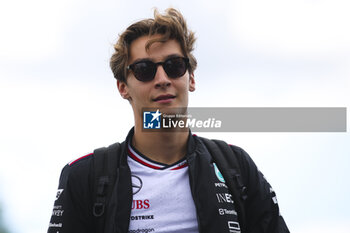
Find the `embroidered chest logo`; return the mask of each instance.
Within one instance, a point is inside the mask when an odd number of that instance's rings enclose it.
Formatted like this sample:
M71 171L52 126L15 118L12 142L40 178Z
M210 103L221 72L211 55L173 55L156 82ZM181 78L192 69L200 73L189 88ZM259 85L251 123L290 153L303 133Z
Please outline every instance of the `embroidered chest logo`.
M65 189L58 189L56 195L56 199L54 200L58 200L64 190Z
M214 162L213 164L215 173L220 182L226 183L225 182L224 177L223 176L219 170L216 164Z
M137 177L139 176L132 175L132 183L133 195L137 194L141 189L143 185L143 183L141 179L142 178Z

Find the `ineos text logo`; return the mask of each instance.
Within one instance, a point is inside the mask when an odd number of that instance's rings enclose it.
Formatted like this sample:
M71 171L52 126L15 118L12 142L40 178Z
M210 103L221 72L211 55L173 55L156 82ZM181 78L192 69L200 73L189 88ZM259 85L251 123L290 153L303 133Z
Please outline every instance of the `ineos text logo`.
M137 194L141 189L143 185L141 178L137 177L139 176L132 175L132 183L133 195Z

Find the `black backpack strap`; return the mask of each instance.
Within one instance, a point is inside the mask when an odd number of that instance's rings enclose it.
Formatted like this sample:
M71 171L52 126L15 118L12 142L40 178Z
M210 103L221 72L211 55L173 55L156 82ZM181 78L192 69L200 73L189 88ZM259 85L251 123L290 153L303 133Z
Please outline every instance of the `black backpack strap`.
M120 153L121 143L115 143L106 148L107 147L100 148L95 150L93 154L94 158L93 160L94 162L94 179L93 196L94 200L92 213L95 219L95 226L96 232L104 232L104 228L106 207L114 185L119 176L118 172Z
M237 210L241 228L241 232L244 233L246 228L245 209L244 203L247 198L247 189L244 183L241 175L241 171L238 160L235 153L232 149L226 142L219 140L211 140L201 137L201 139L207 148L218 167L224 178L228 187L232 194L234 199L235 207Z

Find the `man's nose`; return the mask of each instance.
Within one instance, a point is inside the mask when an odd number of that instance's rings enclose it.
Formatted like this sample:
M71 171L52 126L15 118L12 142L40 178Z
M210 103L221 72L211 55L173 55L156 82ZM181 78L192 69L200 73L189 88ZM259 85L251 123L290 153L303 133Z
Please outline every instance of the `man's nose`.
M156 87L166 87L170 86L171 82L162 65L158 65L157 68L154 80L154 83Z

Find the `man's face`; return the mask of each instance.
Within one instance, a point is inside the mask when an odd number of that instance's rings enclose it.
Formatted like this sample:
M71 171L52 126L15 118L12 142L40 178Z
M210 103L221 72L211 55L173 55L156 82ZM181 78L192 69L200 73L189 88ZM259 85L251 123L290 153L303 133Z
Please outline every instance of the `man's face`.
M146 107L160 109L166 108L187 107L188 105L188 91L195 91L195 83L193 75L186 71L183 76L176 78L169 78L161 65L158 65L157 71L153 80L147 82L143 82L136 79L133 73L129 69L127 76L127 83L121 82L118 81L118 88L120 93L124 98L129 100L134 112L135 117L139 117L142 116L142 108ZM170 40L163 43L159 42L153 43L146 52L145 46L148 40L155 38L157 35L153 36L144 36L137 39L132 42L130 48L130 57L127 65L133 64L136 61L147 59L156 63L165 61L168 58L173 56L184 57L179 43L175 40Z

